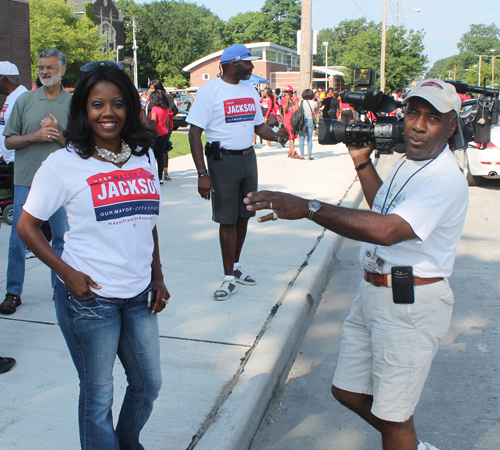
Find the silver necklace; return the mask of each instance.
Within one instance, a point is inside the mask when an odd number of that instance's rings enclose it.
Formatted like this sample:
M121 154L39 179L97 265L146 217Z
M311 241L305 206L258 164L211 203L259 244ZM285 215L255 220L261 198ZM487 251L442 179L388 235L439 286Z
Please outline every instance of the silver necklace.
M126 161L130 158L131 154L131 149L129 145L123 140L121 140L121 150L119 154L115 153L103 148L101 148L96 145L95 148L99 156L103 159L108 162L115 163L113 164L121 163Z

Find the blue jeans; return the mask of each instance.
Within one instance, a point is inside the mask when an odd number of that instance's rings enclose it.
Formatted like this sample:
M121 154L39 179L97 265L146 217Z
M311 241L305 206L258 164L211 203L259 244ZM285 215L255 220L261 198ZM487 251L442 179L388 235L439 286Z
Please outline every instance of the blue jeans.
M17 225L25 203L30 191L30 187L14 185L14 197L13 220L9 244L7 275L6 291L13 294L18 295L22 295L25 274L26 246L17 233ZM63 240L64 234L68 229L67 220L65 209L61 206L52 216L49 220L52 233L52 248L60 257L62 253L64 242ZM51 271L51 287L55 288L56 278L55 273Z
M313 144L312 139L314 128L314 123L313 119L307 119L306 117L305 121L304 126L299 134L299 141L301 156L304 156L304 151L305 143L304 141L307 135L308 152L308 156L311 157L312 153Z
M79 376L80 384L79 409L79 424L81 448L85 450L145 450L139 442L139 434L150 416L161 386L161 371L157 314L151 314L146 305L148 289L137 296L129 299L105 298L95 294L87 299L77 299L70 295L61 281L57 279L56 288L56 311L58 323L63 334ZM128 385L116 429L114 431L111 406L113 402L113 368L117 354L126 372Z

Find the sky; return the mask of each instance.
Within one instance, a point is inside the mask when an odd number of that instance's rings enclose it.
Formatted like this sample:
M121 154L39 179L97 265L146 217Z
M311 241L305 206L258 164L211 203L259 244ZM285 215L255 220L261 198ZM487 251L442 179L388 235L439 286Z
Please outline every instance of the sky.
M424 40L425 50L431 65L438 60L459 53L456 45L459 41L462 34L466 33L470 28L471 23L495 24L500 28L500 0L484 0L478 3L470 0L400 0L400 24L404 24L408 29L419 30L424 30L426 34ZM312 14L313 28L319 30L325 28L334 28L341 20L354 19L365 16L369 19L378 22L382 22L383 6L383 0L312 0ZM239 13L250 11L259 11L266 0L247 0L243 1L225 0L184 0L205 6L222 19L227 21L231 17ZM387 0L387 22L388 26L396 23L396 0ZM136 0L137 3L149 3L151 0ZM412 12L413 8L421 8L420 13Z

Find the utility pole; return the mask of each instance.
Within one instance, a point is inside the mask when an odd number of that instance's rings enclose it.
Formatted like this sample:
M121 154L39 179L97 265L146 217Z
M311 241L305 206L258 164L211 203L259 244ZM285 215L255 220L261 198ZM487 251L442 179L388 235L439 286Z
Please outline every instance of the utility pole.
M495 60L496 56L492 56L492 88L494 88L494 84L495 70Z
M479 72L478 79L481 80L481 75L482 59L482 55L477 55L475 56L479 56ZM479 86L481 85L479 81Z
M311 88L312 76L312 0L302 0L301 27L300 58L300 93L306 89Z
M396 1L396 27L399 27L399 1Z
M383 0L383 13L382 36L381 54L380 77L380 90L385 93L385 74L386 52L386 32L387 10L387 0Z
M327 74L328 68L328 47L329 43L330 42L326 41L322 43L325 47L325 91L329 90L328 89L328 72Z
M134 73L134 84L137 90L138 86L138 64L137 51L138 49L136 41L136 24L135 22L136 16L132 16L133 36L133 48L132 46L133 51Z

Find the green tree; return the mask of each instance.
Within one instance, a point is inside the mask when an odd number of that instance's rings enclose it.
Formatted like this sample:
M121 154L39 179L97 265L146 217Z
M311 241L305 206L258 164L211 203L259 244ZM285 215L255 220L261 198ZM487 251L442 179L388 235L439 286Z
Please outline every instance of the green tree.
M493 49L500 53L500 30L493 22L491 25L477 24L470 24L470 30L462 35L458 44L457 47L460 53L464 53L468 51L478 54L490 54L490 50Z
M147 4L135 4L132 0L126 1L122 0L116 3L124 12L124 18L127 22L131 15L136 16L139 69L139 84L144 87L147 83L147 79L159 78L167 86L185 87L189 85L188 74L183 72L182 68L197 59L223 48L222 32L224 27L224 22L207 8L190 3L175 0L169 1L157 1ZM126 55L131 57L132 53L131 44L132 26L127 26L126 31Z
M54 48L60 50L68 57L67 70L62 82L67 86L74 85L79 78L79 70L82 65L88 62L103 59L110 59L104 52L104 42L103 37L99 36L97 28L88 17L76 18L74 14L74 4L69 4L64 0L30 0L30 36L32 71L33 80L37 78L38 55L43 49Z
M468 51L461 54L452 56L438 60L428 72L426 77L430 78L445 79L456 79L458 81L466 81L468 82L474 80L473 85L477 84L477 73L474 78L471 74L464 69L470 68L475 64L477 65L478 59L473 52ZM473 70L478 70L476 66Z
M297 30L299 30L301 25L301 2L297 0L266 0L261 10L267 17L268 21L268 25L272 30L272 42L289 48L295 49L297 45Z
M260 11L254 12L241 13L231 17L224 27L224 42L225 46L255 42L270 42L290 48L296 49L296 36L301 24L301 8L300 1L292 0L267 0Z
M270 41L275 43L274 27L269 26L269 20L267 15L261 11L255 12L250 11L245 13L240 13L230 18L224 27L223 34L224 42L226 46L237 44L243 44L255 42L265 42Z
M489 25L479 24L471 24L469 31L463 34L457 45L460 54L437 60L426 76L443 79L450 78L459 81L464 81L472 85L478 85L479 60L478 55L500 55L500 29L494 24ZM482 58L481 69L481 77L480 84L482 84L485 76L488 86L491 82L492 66L490 58Z
M403 90L408 83L423 74L428 61L427 56L423 53L424 49L423 41L424 31L418 31L408 30L403 26L398 27L392 26L387 29L386 40L386 90ZM365 31L359 32L347 41L345 48L340 58L341 64L349 68L358 67L367 67L376 70L378 76L377 85L379 89L380 83L381 24L369 22ZM349 82L352 73L346 73L346 81Z
M328 42L328 65L340 65L344 54L350 41L358 34L368 31L371 27L375 26L375 22L370 22L363 18L341 21L334 29L328 28L320 30L318 34L318 52L313 58L314 64L322 66L325 62L325 48L321 42Z

